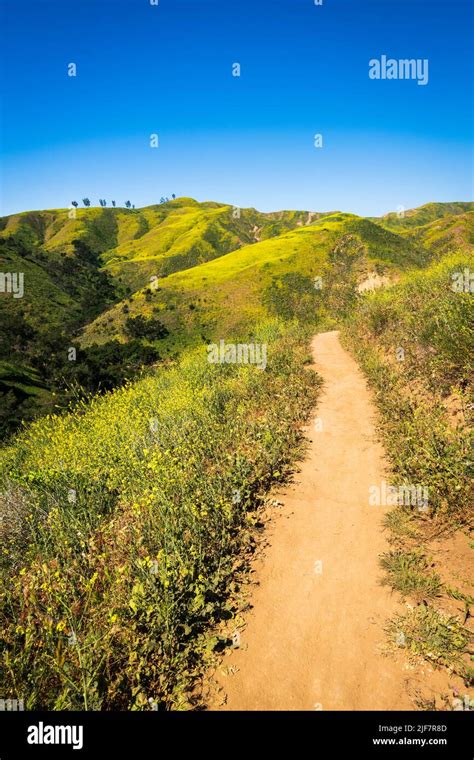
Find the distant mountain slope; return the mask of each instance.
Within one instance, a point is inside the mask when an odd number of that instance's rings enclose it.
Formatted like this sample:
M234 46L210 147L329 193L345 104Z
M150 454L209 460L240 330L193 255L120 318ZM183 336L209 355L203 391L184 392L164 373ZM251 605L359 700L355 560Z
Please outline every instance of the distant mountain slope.
M122 335L121 325L127 314L156 312L174 329L196 321L196 314L182 315L179 305L182 301L192 313L217 298L213 292L219 287L226 294L216 312L233 310L231 300L224 310L225 297L233 298L241 317L263 308L259 301L269 282L292 272L308 277L313 275L338 236L353 234L360 237L373 266L399 268L424 265L431 259L456 250L472 250L474 238L473 202L432 203L405 212L403 219L392 213L378 219L365 219L348 214L299 211L260 212L252 208L237 209L228 204L196 201L190 198L180 198L140 209L114 208L77 208L73 214L67 209L19 213L0 220L0 265L4 270L24 272L27 285L21 306L1 297L0 308L21 309L27 321L53 326L63 322L80 326L92 321L85 331L85 340L103 342L106 335ZM159 277L161 294L141 292L155 277ZM200 267L223 257L225 261L202 271ZM207 278L207 288L196 284L202 276ZM247 300L243 293L255 291L255 298ZM202 324L221 318L218 313ZM194 302L192 293L202 302L200 307Z
M443 217L459 215L474 210L474 202L462 202L440 203L432 202L413 209L404 210L403 213L392 212L378 218L372 216L371 220L377 222L383 226L400 230L406 228L416 227L428 224Z
M406 210L400 218L396 213L391 213L377 219L371 218L380 225L410 239L414 245L421 246L428 252L430 260L438 259L446 254L458 252L470 252L474 250L474 202L455 202L453 203L430 203L415 209Z
M5 409L10 404L9 416L24 419L64 401L64 389L76 381L93 393L129 378L143 366L178 355L185 346L247 333L256 320L275 315L309 324L340 319L353 307L357 290L369 282L388 284L398 280L404 270L423 268L446 253L473 252L474 203L430 204L408 211L402 219L392 214L375 220L346 213L287 210L267 213L211 201L201 202L185 197L143 208L85 208L24 212L0 219L0 272L21 272L24 276L24 296L15 300L10 293L0 293L0 360L9 364L0 393ZM72 364L67 356L71 345L79 346L83 346Z
M12 313L21 312L29 323L36 325L48 323L52 326L61 323L64 318L65 314L71 315L78 310L78 302L60 286L51 275L38 257L11 242L5 241L0 241L0 271L4 273L18 273L23 275L23 287L24 293L21 298L14 298L11 292L0 293L0 314L7 312ZM53 266L55 261L49 261Z
M402 234L409 237L415 243L422 246L428 251L431 259L437 259L449 253L462 252L466 253L474 251L474 210L466 213L453 216L448 216L437 219L430 223L414 229L404 230Z
M331 254L341 246L342 258L346 249L348 260L357 249L357 266L353 271L361 277L371 270L397 272L402 269L423 265L425 253L411 242L365 219L349 214L337 213L272 238L240 248L213 260L158 280L158 290L146 288L108 310L87 327L84 334L84 344L124 337L124 325L128 319L139 315L151 318L158 315L171 334L165 343L174 348L182 343L243 330L257 318L264 318L269 310L278 311L282 302L295 301L289 308L301 315L301 301L314 311L321 299L314 282L315 278L331 279Z
M117 298L113 287L107 275L101 271L101 263L98 253L85 242L78 241L74 252L65 253L58 250L46 250L44 246L28 227L20 225L11 235L0 239L0 271L8 273L22 273L25 290L21 298L16 299L9 293L0 293L0 311L5 310L11 313L21 312L27 321L35 327L50 329L58 325L70 324L79 326L93 318Z
M217 258L243 246L276 236L286 231L311 222L323 215L302 211L287 211L265 214L252 209L236 209L230 205L212 204L199 204L191 199L177 199L157 208L143 209L142 212L150 227L138 238L124 242L104 255L105 266L114 278L133 290L143 287L153 276L165 276Z
M198 202L190 198L179 198L168 202L139 209L115 208L84 208L27 212L0 219L0 238L20 237L53 255L60 253L62 257L76 254L79 247L87 249L97 255L119 289L132 292L146 285L152 276L164 276L213 259L245 245L276 236L290 229L308 224L321 217L321 213L301 211L260 212L252 208L237 209L230 205L213 202Z

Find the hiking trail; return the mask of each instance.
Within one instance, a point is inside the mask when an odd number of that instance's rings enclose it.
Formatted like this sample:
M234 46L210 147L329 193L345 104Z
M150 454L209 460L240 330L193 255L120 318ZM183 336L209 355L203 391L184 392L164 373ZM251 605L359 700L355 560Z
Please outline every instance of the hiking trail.
M252 609L244 614L246 624L240 635L240 647L231 650L214 676L221 695L212 709L233 710L399 710L415 708L406 689L410 674L402 657L387 656L382 650L387 641L384 629L387 619L402 608L399 597L380 582L382 575L378 556L389 548L381 523L387 507L369 505L369 489L387 479L387 466L383 448L376 435L375 409L365 377L354 360L341 345L337 330L316 335L312 341L313 367L325 381L314 417L307 429L308 450L294 481L274 494L282 504L264 532L268 545L253 567L255 581L250 600Z

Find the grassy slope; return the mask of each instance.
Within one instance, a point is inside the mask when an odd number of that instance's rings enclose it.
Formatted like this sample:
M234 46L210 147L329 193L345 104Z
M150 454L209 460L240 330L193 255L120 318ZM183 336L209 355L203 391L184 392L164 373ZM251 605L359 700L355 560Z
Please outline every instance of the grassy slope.
M417 228L403 231L402 234L407 235L413 242L424 247L429 252L431 259L439 259L443 256L450 253L463 252L467 253L474 250L474 211L469 211L465 213L444 217Z
M164 276L214 259L246 245L268 237L273 237L307 221L307 212L294 212L284 211L277 214L265 215L253 209L241 209L237 218L232 206L219 204L199 204L191 199L179 199L156 207L141 210L149 225L149 230L137 239L128 239L109 251L104 257L105 265L111 274L133 290L143 287L152 276Z
M150 709L150 698L162 708L190 706L187 699L214 647L225 645L209 635L213 625L238 614L238 576L254 546L259 506L272 482L288 472L297 450L300 426L314 406L318 384L316 376L303 368L307 353L300 340L275 322L259 329L259 340L268 343L269 361L266 372L247 366L209 364L203 349L184 355L178 365L102 398L66 417L46 418L32 425L1 457L4 490L0 496L1 575L0 628L3 661L0 670L2 694L24 698L27 709Z
M72 219L68 210L55 210L18 214L2 219L0 238L3 253L2 266L5 271L25 272L25 297L18 302L4 296L0 306L9 310L23 310L27 322L40 330L81 324L91 319L90 309L102 308L103 288L90 280L95 264L92 255L112 277L118 292L144 285L153 274L173 272L168 278L161 278L161 290L147 297L140 291L128 301L103 313L86 331L84 343L103 342L118 335L123 340L124 306L132 315L141 314L157 317L170 329L170 337L158 345L161 356L176 355L187 345L230 332L245 331L252 322L268 314L268 307L261 302L268 288L293 272L307 279L306 289L311 288L310 278L321 273L329 251L337 236L348 232L351 223L361 227L372 258L380 256L382 267L411 257L413 246L378 227L350 215L308 213L303 211L283 211L264 214L252 209L241 209L238 217L231 206L212 202L199 203L187 197L138 210L118 208L97 208L77 209ZM220 267L217 259L228 252L226 262ZM104 297L113 302L113 294L108 292ZM286 284L287 290L295 287L295 282ZM74 242L80 240L85 252Z
M100 217L104 210L100 207L76 208L75 216L71 217L72 211L67 209L53 209L44 211L24 212L5 217L1 220L2 224L0 236L5 238L18 232L21 227L27 227L35 231L45 250L52 252L59 251L66 253L73 253L73 241L84 236L86 232L86 224ZM139 211L121 208L108 208L117 220L119 231L119 242L122 243L129 239L132 239L139 229Z
M392 212L382 217L372 219L382 225L392 229L398 230L422 226L445 217L450 217L465 213L474 210L474 202L462 202L438 203L432 202L416 208L405 210L403 216L399 216L396 212Z
M411 611L391 622L388 631L395 645L406 647L411 654L423 657L436 666L445 666L463 677L466 685L472 684L474 673L469 655L470 639L474 633L469 611L474 602L469 577L473 547L469 543L468 531L474 520L472 493L472 413L474 397L472 351L474 340L474 305L472 292L453 290L453 276L468 270L474 271L473 251L449 254L423 271L409 273L395 286L362 298L358 307L346 322L345 339L364 369L373 387L381 413L382 429L392 468L392 482L397 486L414 485L428 488L428 510L420 512L414 505L398 505L389 514L387 520L392 548L381 561L389 583L415 605ZM455 546L440 549L435 536L456 531Z
M26 696L30 707L146 707L149 696L164 706L181 706L184 693L201 671L203 653L219 643L208 639L209 624L236 610L226 593L235 581L235 561L244 546L251 546L252 509L272 480L288 465L296 429L315 399L310 373L300 371L303 355L297 341L283 337L277 334L262 337L275 347L268 374L249 368L208 366L202 346L192 354L185 351L179 365L94 402L75 414L36 422L3 452L4 488L0 505L8 516L1 635L22 694L14 690L7 673L2 689L10 697ZM213 337L233 338L258 329L254 323L267 315L265 295L272 283L280 284L289 273L309 278L329 275L331 250L348 236L362 242L364 252L356 274L374 268L405 275L398 286L362 298L347 328L348 339L373 384L383 415L387 445L397 482L428 483L434 520L398 509L389 518L395 549L384 561L393 585L423 604L404 620L394 622L394 638L402 632L413 651L422 641L427 659L454 667L468 679L465 633L458 614L450 621L446 597L454 594L461 605L470 603L462 588L439 584L424 555L427 525L466 525L468 442L465 428L469 388L472 295L452 292L450 274L474 265L466 250L427 268L440 223L451 246L454 224L471 225L470 215L455 204L458 216L432 222L433 212L443 217L444 209L430 203L427 225L399 234L353 215L335 214L309 222L307 215L273 215L258 233L263 240L164 278L149 301L141 290L127 304L130 314L152 315L155 308L170 330L169 351ZM88 326L84 338L90 342L120 335L126 315L121 302ZM163 214L162 206L130 214L117 210L117 249L144 228L136 214ZM207 220L226 215L219 204L207 204ZM399 346L405 347L405 362L396 364L393 355ZM181 208L163 225L180 227ZM233 502L233 489L244 492L242 508ZM285 223L296 228L270 238ZM71 487L77 493L77 503L68 500ZM67 644L77 632L77 644ZM157 431L149 424L159 419Z
M133 291L145 286L152 276L164 275L208 261L250 243L279 235L288 230L311 222L324 215L302 211L284 211L265 214L251 208L241 209L237 217L232 206L213 202L198 202L190 198L179 198L166 203L137 209L107 208L106 213L112 216L116 223L116 239L110 235L103 240L101 253L105 268L117 282ZM102 208L77 208L72 219L68 209L27 212L12 215L1 220L0 239L17 233L22 227L32 231L45 251L52 255L74 253L73 240L87 238L91 224L99 222L104 213Z
M190 201L188 205L182 204L171 209L164 209L160 215L159 208L143 209L142 214L150 228L141 237L124 240L119 246L108 251L104 257L105 265L111 274L133 290L144 286L152 276L161 276L214 258L239 247L242 243L235 230L231 230L231 208L227 206L219 206L215 208L205 208Z
M336 214L324 217L308 226L301 227L276 237L246 246L211 261L161 279L158 290L147 297L146 291L137 292L128 302L122 302L103 314L85 329L84 344L103 341L114 337L123 338L123 326L127 317L139 314L149 316L157 313L171 333L165 344L172 348L184 343L245 331L254 320L268 316L263 296L270 285L289 273L297 273L311 280L318 276L323 276L328 265L328 254L342 235L353 235L365 245L367 269L377 266L383 270L399 270L421 263L424 257L410 242L364 219L348 214Z
M14 299L11 294L0 294L0 309L22 309L28 321L35 325L48 324L52 326L60 324L65 313L69 313L77 309L77 304L75 300L61 289L52 279L45 269L37 262L23 256L12 250L0 250L0 271L5 272L24 273L24 296L20 299Z
M348 233L350 218L359 228L354 231L368 245L370 261L381 266L404 267L407 261L416 264L423 263L413 255L415 249L436 252L440 255L461 245L468 248L473 238L473 213L465 213L473 204L432 204L407 212L404 220L390 214L374 223L347 215L311 214L299 211L286 211L263 214L253 209L240 209L240 219L235 217L231 206L212 202L200 203L188 198L180 198L164 204L138 209L115 208L104 210L100 208L77 209L76 218L70 219L68 210L53 210L15 214L2 220L0 236L8 237L23 228L31 232L50 263L74 254L73 240L84 240L94 247L119 289L135 292L146 286L151 277L172 275L161 281L163 300L158 302L164 310L163 318L173 330L191 323L191 329L202 330L221 318L224 298L230 297L231 311L238 310L249 294L248 316L252 318L261 309L258 303L262 288L251 282L251 264L255 264L253 274L268 286L268 275L278 277L286 267L310 276L321 266L324 248L334 243L334 234ZM26 297L31 300L30 314L46 313L47 321L60 320L62 310L75 308L71 298L55 284L41 262L22 259L4 263L18 271L28 271L32 285ZM86 341L97 340L101 343L107 335L121 330L120 305L102 317L86 331ZM206 287L200 276L217 283L225 283L222 298L210 288L206 311L211 312L208 320L181 313L180 302L188 306L194 296L204 302ZM132 313L139 309L149 314L150 307L139 292L130 306ZM225 255L225 265L201 270L200 265ZM168 303L178 308L179 314L166 314ZM345 221L345 229L334 229L338 218ZM180 278L175 272L191 270ZM103 223L106 214L114 225ZM236 281L233 285L228 282L235 274ZM381 232L383 225L394 229Z

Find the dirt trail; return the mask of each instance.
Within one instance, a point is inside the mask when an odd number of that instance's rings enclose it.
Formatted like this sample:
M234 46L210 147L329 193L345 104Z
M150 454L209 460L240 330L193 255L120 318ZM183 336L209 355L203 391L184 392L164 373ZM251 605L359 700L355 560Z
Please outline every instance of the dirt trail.
M325 381L316 415L308 432L311 443L295 482L276 495L284 504L268 529L269 545L255 567L255 575L259 583L251 595L252 611L247 614L240 647L224 658L221 671L230 667L231 674L218 673L215 679L227 697L226 704L214 705L214 709L249 710L414 709L406 690L407 671L402 663L381 654L381 646L386 641L383 629L386 620L400 607L395 595L379 583L381 575L377 556L388 547L380 524L386 508L369 506L369 487L380 484L386 476L383 450L375 437L373 404L364 378L356 363L341 346L337 331L315 335L312 344L315 367ZM323 430L317 431L318 418Z

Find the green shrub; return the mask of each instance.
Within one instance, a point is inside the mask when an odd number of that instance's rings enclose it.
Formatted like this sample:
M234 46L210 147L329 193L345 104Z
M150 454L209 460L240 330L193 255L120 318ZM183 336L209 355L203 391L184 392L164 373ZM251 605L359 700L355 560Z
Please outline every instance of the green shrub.
M253 550L256 512L271 484L290 470L299 445L299 426L305 421L315 401L318 385L317 376L303 367L307 349L303 341L274 322L256 331L255 340L268 343L268 363L265 372L251 365L208 364L205 347L183 355L178 366L160 370L154 375L76 408L74 414L47 417L33 424L2 452L1 465L4 488L16 489L29 506L27 543L23 546L20 566L11 546L5 546L0 602L1 694L24 698L27 709L149 709L150 698L161 708L184 707L202 672L204 659L217 643L210 633L217 622L236 614L237 566L243 566L243 550Z

